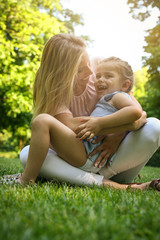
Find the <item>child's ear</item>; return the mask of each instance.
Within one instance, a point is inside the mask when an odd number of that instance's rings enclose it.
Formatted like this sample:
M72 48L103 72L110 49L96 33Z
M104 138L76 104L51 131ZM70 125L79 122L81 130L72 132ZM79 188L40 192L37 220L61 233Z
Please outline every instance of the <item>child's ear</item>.
M128 88L129 88L131 83L130 84L130 80L126 79L123 83L122 88L121 90L125 92L127 92Z

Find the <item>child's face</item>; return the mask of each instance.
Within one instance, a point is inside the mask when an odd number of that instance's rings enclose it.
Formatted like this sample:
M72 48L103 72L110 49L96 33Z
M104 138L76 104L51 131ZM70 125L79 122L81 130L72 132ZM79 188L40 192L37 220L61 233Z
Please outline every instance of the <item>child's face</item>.
M103 63L99 64L96 70L96 76L95 87L98 97L100 98L105 95L116 91L121 91L122 87L123 84L121 79L120 78L119 74L113 62L106 62L108 63Z

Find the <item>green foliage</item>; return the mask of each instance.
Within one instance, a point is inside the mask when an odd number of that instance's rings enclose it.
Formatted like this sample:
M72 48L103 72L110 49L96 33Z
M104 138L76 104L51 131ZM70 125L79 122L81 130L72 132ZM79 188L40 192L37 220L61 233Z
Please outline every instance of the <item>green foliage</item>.
M145 67L143 67L142 70L138 70L134 73L135 77L135 85L133 91L134 89L134 95L141 105L144 111L145 110L147 112L147 116L150 117L155 117L159 118L160 117L159 104L159 91L158 87L154 85L158 81L153 81L153 74L152 77L152 81L151 83L151 78L149 73L149 69L148 69Z
M59 0L20 0L22 1L14 0L0 0L0 80L0 132L4 132L4 129L12 133L12 138L17 140L20 148L25 144L30 135L29 126L32 115L32 89L34 77L39 65L42 50L46 41L52 36L61 32L74 32L74 25L83 24L83 19L81 15L75 14L70 10L66 9L63 9Z
M13 239L36 240L52 240L50 239L59 240L63 239L68 240L74 239L79 240L94 240L115 239L127 240L139 239L150 240L152 239L157 240L160 238L159 227L159 217L160 213L159 202L159 193L152 190L140 191L107 189L94 186L86 187L72 186L62 183L56 183L38 181L37 186L29 186L25 187L13 185L0 185L0 192L1 196L0 203L0 226L1 238L7 240ZM18 159L0 159L0 176L4 173L14 173L23 170ZM160 176L160 168L146 167L142 172L142 181L147 181Z
M149 57L143 57L144 63L144 65L148 67L149 79L145 87L146 87L147 97L146 106L147 112L149 116L154 116L160 119L160 70L160 17L157 25L152 29L148 30L148 35L145 39L147 44L144 48L145 52L149 54Z
M131 12L134 19L140 19L138 20L143 21L150 16L151 16L152 8L156 7L156 8L160 9L160 1L158 0L128 0L128 2L130 9L130 14Z
M144 47L144 49L147 54L147 56L143 57L143 65L147 67L148 71L148 80L145 85L145 90L146 94L141 101L144 100L142 104L148 115L148 116L152 116L156 117L160 119L160 65L160 16L157 21L157 25L152 29L150 29L146 32L148 33L146 37L145 38L146 44ZM150 16L152 12L152 8L156 7L154 8L160 9L160 1L148 0L128 0L128 3L130 7L130 12L134 18L138 19L141 21L143 21Z
M147 68L144 67L140 70L136 70L138 71L134 72L135 80L134 88L133 89L135 98L142 104L143 104L143 103L142 99L145 98L146 94L145 87L146 82L147 84L148 79L148 75Z
M160 100L160 95L158 86L153 85L158 83L156 82L158 81L153 81L153 74L152 76L152 80L150 80L151 78L149 73L149 69L148 69L145 67L143 67L142 70L138 70L134 73L135 77L135 85L133 91L134 89L134 95L137 100L138 100L142 107L147 113L147 116L150 117L155 117L160 118L160 112L159 108Z

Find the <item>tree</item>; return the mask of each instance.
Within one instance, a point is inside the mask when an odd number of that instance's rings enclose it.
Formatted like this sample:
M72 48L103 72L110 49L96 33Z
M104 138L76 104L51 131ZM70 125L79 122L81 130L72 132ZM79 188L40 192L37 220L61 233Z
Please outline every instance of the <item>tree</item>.
M75 14L70 9L63 9L63 8L59 0L20 0L22 1L14 0L0 0L0 80L0 131L2 134L4 129L6 129L12 133L12 137L18 139L19 145L23 145L30 134L28 130L30 121L32 116L32 86L35 74L38 68L43 47L46 41L52 36L61 32L74 32L74 25L83 24L83 19L81 15Z
M147 30L148 35L145 37L146 45L144 49L147 54L147 56L142 57L143 61L143 66L147 66L149 79L146 83L145 88L146 92L146 96L143 99L143 105L145 105L145 108L147 112L148 116L154 116L158 118L160 118L160 107L159 109L160 101L160 90L159 92L160 86L160 16L157 21L157 25L152 29ZM128 0L128 3L130 7L130 13L132 13L133 18L138 19L141 21L143 21L150 16L153 8L155 8L160 9L160 1L150 0Z
M143 110L147 111L146 106L146 91L145 87L149 77L148 71L146 67L143 67L140 71L140 69L135 72L134 71L135 81L134 87L133 89L135 98L138 100L141 105L143 109Z
M146 93L145 88L145 84L147 83L148 79L148 74L147 69L148 68L144 67L140 70L140 69L134 72L135 82L133 89L134 93L134 95L138 101L142 104L143 104L142 101L144 100L141 100L145 97Z
M128 2L130 9L130 14L131 12L134 19L140 19L138 20L143 21L147 18L151 16L151 13L153 8L157 8L160 9L160 1L158 0L128 0Z

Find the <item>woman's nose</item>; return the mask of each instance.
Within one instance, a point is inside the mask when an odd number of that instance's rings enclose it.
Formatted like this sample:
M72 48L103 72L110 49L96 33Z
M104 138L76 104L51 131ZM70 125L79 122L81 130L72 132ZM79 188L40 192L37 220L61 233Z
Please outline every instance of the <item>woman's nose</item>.
M87 68L87 72L89 75L93 74L93 72L90 66L88 64Z

